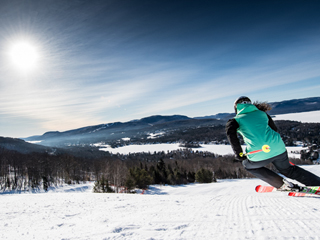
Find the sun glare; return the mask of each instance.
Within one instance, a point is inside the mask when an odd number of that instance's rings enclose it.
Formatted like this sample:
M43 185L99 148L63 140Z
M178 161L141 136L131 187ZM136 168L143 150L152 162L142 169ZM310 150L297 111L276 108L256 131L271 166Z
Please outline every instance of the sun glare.
M18 42L14 44L13 44L9 52L9 55L13 65L17 68L22 71L29 71L33 70L37 67L39 56L36 47L31 44L27 42Z

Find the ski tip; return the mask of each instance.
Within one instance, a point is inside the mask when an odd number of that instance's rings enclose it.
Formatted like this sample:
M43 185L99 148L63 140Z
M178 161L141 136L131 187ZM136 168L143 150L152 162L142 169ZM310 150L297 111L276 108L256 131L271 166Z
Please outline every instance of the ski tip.
M259 193L272 192L276 190L277 189L271 186L267 186L259 185L257 187L256 185L255 191Z
M261 186L262 185L257 185L255 188L255 190L256 192L260 192Z

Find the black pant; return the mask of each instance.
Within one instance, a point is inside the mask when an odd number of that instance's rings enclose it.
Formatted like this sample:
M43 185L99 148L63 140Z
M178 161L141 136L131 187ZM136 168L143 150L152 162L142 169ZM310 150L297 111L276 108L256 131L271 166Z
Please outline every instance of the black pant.
M312 173L301 168L295 165L290 164L289 161L287 152L284 153L269 159L261 161L255 162L248 160L242 162L245 169L257 177L273 186L277 188L281 187L283 184L283 178L274 172L264 166L268 165L267 164L271 163L278 169L280 173L287 177L298 181L308 186L320 186L320 178Z

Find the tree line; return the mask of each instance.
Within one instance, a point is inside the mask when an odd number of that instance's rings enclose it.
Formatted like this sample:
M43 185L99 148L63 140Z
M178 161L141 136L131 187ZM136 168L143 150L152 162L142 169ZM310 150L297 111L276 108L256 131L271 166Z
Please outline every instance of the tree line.
M215 154L207 152L200 152L185 148L176 151L152 153L138 153L126 155L114 155L110 154L103 157L93 158L79 157L67 154L32 153L24 154L14 151L0 148L0 191L37 191L41 189L47 190L51 187L63 184L75 184L88 181L96 181L95 188L97 192L112 191L119 192L126 188L129 191L135 188L145 188L151 184L184 184L194 182L209 182L217 179L234 178L249 178L253 177L242 167L241 163L232 161L234 160L233 155L219 156ZM291 160L295 163L302 163L297 160Z
M319 145L320 143L320 123L305 123L294 121L287 121L284 120L280 121L275 121L275 123L282 138L286 145L287 146L294 146L297 141L302 143L306 145L310 145L315 144Z

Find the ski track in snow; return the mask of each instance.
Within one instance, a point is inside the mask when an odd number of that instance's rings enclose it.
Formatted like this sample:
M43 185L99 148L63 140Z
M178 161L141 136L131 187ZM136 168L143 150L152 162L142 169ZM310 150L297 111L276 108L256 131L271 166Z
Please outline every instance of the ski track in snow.
M290 197L285 193L278 192L272 193L258 193L254 191L255 186L264 183L257 179L243 179L239 180L221 180L216 183L206 184L194 184L178 186L153 186L143 194L92 194L92 183L85 192L76 192L81 189L75 185L75 192L69 188L64 191L52 191L47 193L27 194L0 194L0 239L150 239L276 239L319 239L320 233L320 197ZM320 166L307 166L306 168L320 176ZM87 189L83 187L81 191Z

